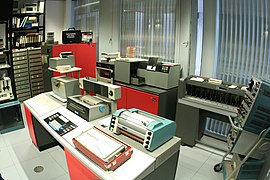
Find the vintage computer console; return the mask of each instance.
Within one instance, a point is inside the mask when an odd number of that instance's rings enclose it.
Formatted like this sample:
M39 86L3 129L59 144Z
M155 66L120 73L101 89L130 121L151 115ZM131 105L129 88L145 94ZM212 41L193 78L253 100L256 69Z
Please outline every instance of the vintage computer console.
M79 81L78 79L72 77L62 76L57 76L59 77L55 77L51 78L52 90L54 94L64 99L65 99L69 96L75 95L79 95L80 94Z
M67 100L67 109L78 115L88 121L91 121L96 119L110 114L116 110L116 100L121 98L121 90L120 86L118 86L108 83L82 78L83 84L83 89L87 92L83 95L80 95L68 97ZM87 93L89 92L97 94L95 95L97 96L91 96Z
M159 116L155 115L133 108L128 110L124 109L117 110L112 116L109 129L116 134L123 134L143 144L144 148L150 151L154 150L163 144L174 136L176 131L176 124L175 122Z
M0 101L11 99L13 96L11 81L12 80L8 77L4 77L0 79Z
M74 56L72 55L65 55L63 56L52 58L49 59L49 67L53 69L57 69L57 67L62 66L67 66L74 67L75 65Z

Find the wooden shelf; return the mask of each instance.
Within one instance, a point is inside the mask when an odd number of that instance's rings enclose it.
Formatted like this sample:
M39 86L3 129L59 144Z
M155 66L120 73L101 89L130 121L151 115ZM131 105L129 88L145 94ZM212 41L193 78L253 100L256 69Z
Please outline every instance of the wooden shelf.
M25 31L34 30L38 30L39 31L44 29L44 26L39 26L35 27L31 27L27 28L28 27L13 28L12 29L13 33L15 31Z
M19 17L32 16L37 16L44 15L44 13L40 13L39 12L35 13L15 13L11 15L14 17Z

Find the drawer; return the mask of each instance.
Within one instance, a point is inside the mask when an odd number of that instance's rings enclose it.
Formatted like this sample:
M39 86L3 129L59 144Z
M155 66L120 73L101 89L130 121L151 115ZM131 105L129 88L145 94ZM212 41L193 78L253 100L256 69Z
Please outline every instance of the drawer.
M22 73L18 73L14 74L15 78L26 77L24 76L29 76L29 73L28 72L24 72Z
M35 82L38 82L43 81L43 78L37 78L35 79L31 79L31 84Z
M40 55L41 53L41 48L33 48L35 49L28 50L28 54L30 55L39 53Z
M29 76L27 76L23 77L15 78L15 82L24 81L28 80L29 82Z
M18 98L20 102L22 102L32 97L30 96L26 96Z
M36 54L29 55L29 59L41 58L41 52L40 52Z
M42 62L42 61L41 57L36 58L30 59L29 58L29 62L30 64L36 62Z
M19 98L21 97L30 96L31 98L31 93L29 92L25 92L27 93L21 93L17 94L18 99Z
M41 74L43 75L43 71L42 70L38 70L36 71L32 71L31 70L30 75Z
M30 84L28 83L29 84L17 85L16 83L16 90L26 89L30 89Z
M15 82L17 88L18 85L19 86L25 85L29 85L30 87L30 81L28 80L23 80L25 81L20 81L16 82L15 80L16 84Z
M30 67L30 71L42 70L42 66L33 66L35 67Z
M32 88L33 87L40 86L44 86L44 82L42 81L38 82L35 82L31 83Z
M14 74L25 73L23 72L28 72L28 68L26 68L22 69L14 70Z
M25 50L26 51L13 52L13 57L23 56L27 56L27 51Z
M14 70L25 68L29 69L28 68L28 64L22 64L20 65L14 65Z
M30 78L33 79L38 78L42 78L43 80L43 75L41 74L37 74L35 75L31 75Z
M44 86L42 85L43 86L38 86L32 87L32 91L43 90L44 90Z
M22 94L30 91L30 89L23 89L15 91L18 93L16 94Z
M34 62L29 64L30 68L33 67L37 66L42 66L42 62L40 61L38 62ZM41 67L41 68L42 68L43 67Z
M20 57L15 57L13 58L13 62L16 61L27 60L27 56L18 56Z
M15 67L17 65L24 64L28 65L28 60L22 60L18 61L14 61L13 64Z
M39 94L44 92L44 89L40 90L32 91L33 96L35 96Z

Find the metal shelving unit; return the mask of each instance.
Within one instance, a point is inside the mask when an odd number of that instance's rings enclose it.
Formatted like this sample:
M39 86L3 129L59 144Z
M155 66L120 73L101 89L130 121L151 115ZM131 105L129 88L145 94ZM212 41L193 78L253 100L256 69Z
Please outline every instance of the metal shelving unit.
M13 63L12 50L11 52L12 46L12 39L10 38L12 34L12 20L10 19L2 19L1 21L0 19L0 24L3 24L5 27L5 35L4 33L5 39L5 49L0 52L3 56L5 58L4 63L2 62L0 68L0 84L1 82L0 91L0 133L4 133L17 129L22 128L24 127L21 110L20 104L17 98L15 83L14 78Z

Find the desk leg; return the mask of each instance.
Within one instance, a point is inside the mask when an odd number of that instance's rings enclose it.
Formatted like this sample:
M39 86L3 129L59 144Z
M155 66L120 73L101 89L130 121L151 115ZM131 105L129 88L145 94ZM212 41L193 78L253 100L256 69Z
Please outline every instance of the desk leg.
M195 144L195 140L198 139L199 127L199 110L200 109L189 106L178 103L177 105L176 116L175 123L176 121L177 128L176 132L176 136L180 137L181 139L182 144L185 145L194 146Z
M87 168L78 160L71 154L68 150L64 149L66 157L67 165L68 165L68 169L70 177L71 180L98 180L99 178Z
M178 161L180 150L176 151L171 157L158 167L151 173L143 179L146 180L174 180L175 178L176 171L177 169Z

